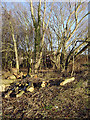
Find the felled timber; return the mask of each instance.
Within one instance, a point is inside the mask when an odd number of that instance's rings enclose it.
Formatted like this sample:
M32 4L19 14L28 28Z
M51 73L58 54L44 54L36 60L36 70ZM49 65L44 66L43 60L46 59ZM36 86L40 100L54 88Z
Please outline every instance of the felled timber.
M11 90L7 92L4 97L6 98L10 97L10 95L12 92L12 90Z
M25 91L22 90L22 91L17 94L16 97L18 97L22 96Z
M33 92L35 89L36 88L40 89L38 88L42 87L46 87L57 86L63 85L62 86L69 82L73 81L75 78L74 77L67 79L64 80L64 82L62 78L51 78L50 80L44 79L43 82L41 77L41 79L39 78L35 79L33 76L33 78L29 77L24 78L26 79L21 78L23 79L16 81L15 82L10 84L10 85L5 91L4 93L3 91L3 97L7 98L10 97L18 97L16 98L20 97L25 93L29 92Z
M34 87L32 86L33 87L29 87L25 90L32 92L34 91Z
M34 90L34 86L32 81L28 81L24 80L26 81L22 80L24 81L20 81L12 83L11 83L7 90L3 92L2 96L6 98L11 97L21 97L23 94L24 93L28 91L31 92L35 91Z
M14 79L15 81L16 77L15 75L12 75L7 78L8 79Z
M66 84L71 82L75 80L75 77L71 77L73 78L67 78L62 82L59 84L62 86L66 85Z
M41 85L41 87L46 87L47 83L48 82L43 81Z
M4 84L0 84L0 92L1 92L5 91L5 85Z

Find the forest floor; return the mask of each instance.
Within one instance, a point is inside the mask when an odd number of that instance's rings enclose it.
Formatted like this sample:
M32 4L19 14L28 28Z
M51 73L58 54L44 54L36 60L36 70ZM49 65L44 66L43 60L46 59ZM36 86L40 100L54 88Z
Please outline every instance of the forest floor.
M45 87L37 88L32 92L28 92L24 93L21 97L17 98L10 98L12 97L6 98L2 97L2 115L3 120L18 120L16 119L24 120L28 120L26 119L33 120L44 120L42 119L49 120L70 119L78 118L79 119L88 119L89 117L89 105L88 101L89 91L87 71L81 71L81 72L76 74L75 76L75 80L73 82L69 83L64 86L60 86L53 85ZM39 80L44 81L52 80L52 78L55 82L56 78L58 80L62 78L62 77L59 73L55 72L48 72L45 74L39 74L37 78L33 78L32 80L39 81ZM24 78L30 80L32 79L29 76L28 78Z

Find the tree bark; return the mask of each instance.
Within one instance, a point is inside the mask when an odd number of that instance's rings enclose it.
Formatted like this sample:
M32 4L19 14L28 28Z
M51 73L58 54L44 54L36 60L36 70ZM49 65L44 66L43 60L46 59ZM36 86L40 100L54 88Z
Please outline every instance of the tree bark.
M17 46L15 38L13 33L12 32L12 36L14 43L14 47L16 59L16 66L18 73L19 71L19 62L18 57Z
M16 64L17 72L19 72L19 61L18 56L17 45L16 40L14 34L14 30L11 22L10 21L11 33L14 44L14 47L16 60Z
M40 10L41 12L40 8L41 10L41 0L39 1L38 12L38 26L35 20L34 13L33 14L33 9L32 0L29 0L32 2L30 3L31 9L31 15L33 22L33 24L35 28L35 72L37 72L37 70L39 67L41 62L42 54L43 46L44 42L44 38L45 32L48 26L51 14L52 8L51 6L51 11L50 11L48 20L45 28L45 19L46 5L46 0L44 3L44 8L43 23L43 29L42 27L43 30L42 37L41 39L41 34L39 34L41 29L41 15ZM36 49L39 48L39 51ZM39 42L38 39L37 38L39 38ZM40 44L37 44L38 43Z

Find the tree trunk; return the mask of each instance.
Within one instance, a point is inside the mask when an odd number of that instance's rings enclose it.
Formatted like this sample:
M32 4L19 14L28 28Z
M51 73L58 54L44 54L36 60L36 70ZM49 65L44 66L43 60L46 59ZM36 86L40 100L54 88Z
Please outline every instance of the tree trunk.
M12 36L14 43L14 47L16 60L16 67L19 73L19 64L18 57L17 46L15 38L13 33L12 32Z
M32 0L30 0L31 2L30 1L31 11L31 15L33 22L33 23L35 30L35 50L34 48L35 52L35 68L36 72L35 70L36 73L38 68L39 68L41 61L42 55L42 51L44 40L44 38L45 32L48 26L51 14L52 8L51 6L51 9L48 20L45 28L45 19L46 5L46 0L44 3L44 9L43 22L43 26L42 30L43 32L41 37L41 0L39 1L38 12L38 20L37 21L39 22L36 22L34 15L33 9Z

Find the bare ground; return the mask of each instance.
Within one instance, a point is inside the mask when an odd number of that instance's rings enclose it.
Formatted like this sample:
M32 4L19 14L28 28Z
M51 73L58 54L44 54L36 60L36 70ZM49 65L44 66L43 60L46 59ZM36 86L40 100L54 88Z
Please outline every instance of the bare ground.
M18 120L16 119L24 120L28 119L30 120L34 119L43 120L43 119L48 120L53 119L51 120L62 119L72 119L76 118L85 119L89 119L89 113L88 92L89 88L88 83L88 77L85 71L78 73L75 75L75 81L66 85L62 87L62 86L53 85L42 88L35 88L35 89L32 93L28 92L24 93L21 97L17 98L2 98L2 107L3 105L2 112L3 120L7 119L7 120L11 119L12 120ZM36 81L42 80L40 81L46 80L44 81L52 80L52 78L55 82L56 78L58 80L62 78L60 74L53 72L50 73L46 73L45 75L41 74L38 75L38 78L34 79L36 78L32 79ZM27 78L25 79L31 80L31 78Z

